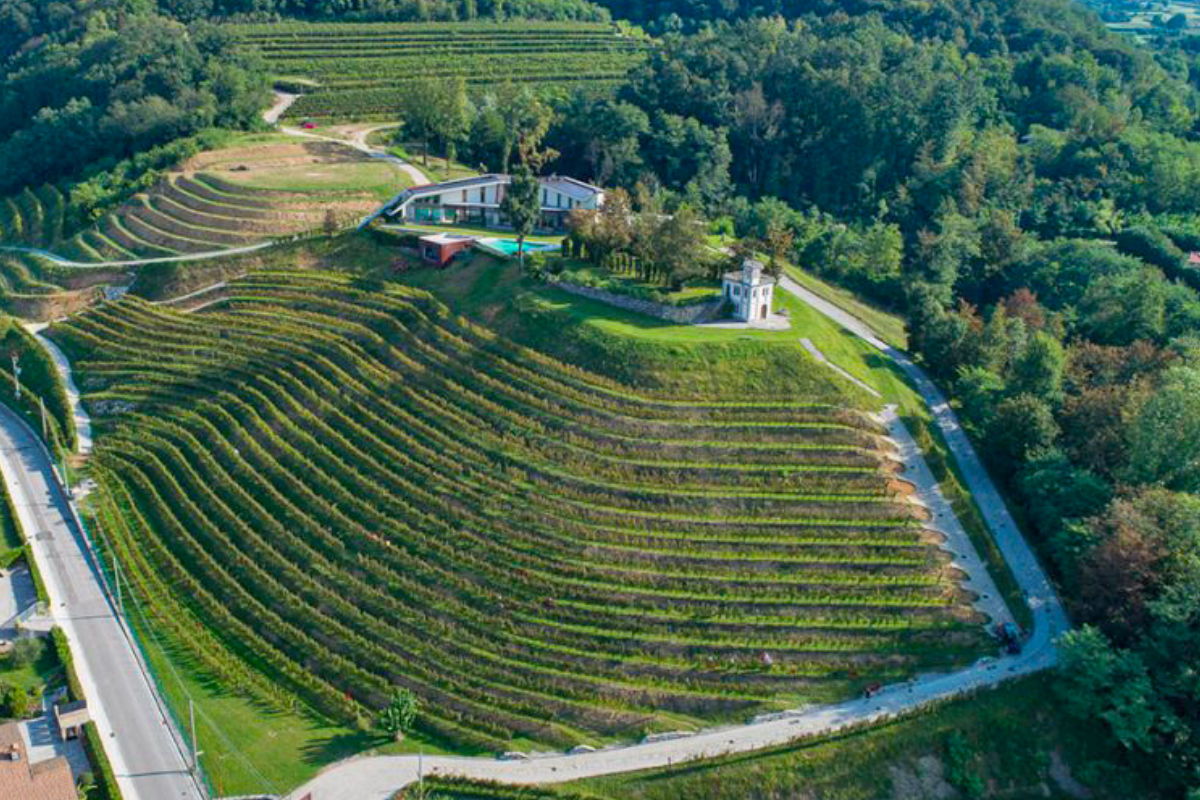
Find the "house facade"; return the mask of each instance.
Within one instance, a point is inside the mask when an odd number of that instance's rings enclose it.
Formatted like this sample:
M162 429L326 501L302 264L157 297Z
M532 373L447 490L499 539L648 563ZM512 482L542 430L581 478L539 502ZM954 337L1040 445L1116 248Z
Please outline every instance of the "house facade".
M499 229L509 227L500 207L512 178L508 175L490 174L409 188L394 199L385 212L386 216L396 221L431 224L454 224ZM564 231L568 215L575 209L597 209L603 204L605 195L602 189L572 178L560 176L539 177L541 212L538 228L545 231Z
M770 315L773 301L774 281L764 275L764 268L761 262L751 259L746 259L741 270L726 273L723 278L722 296L732 305L734 318L751 323L767 321Z
M474 237L443 233L420 237L419 242L421 257L427 263L441 268L446 266L460 253L470 248L476 242Z

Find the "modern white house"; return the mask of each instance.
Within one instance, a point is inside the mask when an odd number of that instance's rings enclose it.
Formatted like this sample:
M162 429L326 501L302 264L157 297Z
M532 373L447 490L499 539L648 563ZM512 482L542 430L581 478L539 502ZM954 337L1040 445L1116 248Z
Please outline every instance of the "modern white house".
M512 177L508 175L489 174L480 176L412 187L391 200L383 214L395 220L420 223L473 225L482 227L502 229L508 226L500 207ZM568 177L554 175L540 178L541 218L538 226L540 230L564 231L567 216L575 209L597 209L604 203L605 193L599 187Z
M764 265L755 259L746 259L741 270L726 273L723 278L723 296L732 304L734 317L739 320L750 323L767 321L771 313L775 282L764 274Z

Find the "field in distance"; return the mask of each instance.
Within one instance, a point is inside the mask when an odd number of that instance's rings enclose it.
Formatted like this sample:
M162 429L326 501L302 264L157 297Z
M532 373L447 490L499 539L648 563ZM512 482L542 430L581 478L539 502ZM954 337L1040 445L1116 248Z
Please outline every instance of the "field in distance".
M74 362L99 438L91 470L100 483L90 511L122 558L122 573L175 644L219 682L274 708L308 707L345 726L373 717L395 686L409 687L422 698L421 731L458 749L492 751L635 739L648 732L743 721L756 712L845 697L869 683L962 664L979 655L984 634L943 554L928 537L896 482L878 428L847 393L841 405L798 397L669 399L651 396L509 342L457 318L425 292L320 273L257 273L229 284L224 303L189 316L129 298L90 310L51 328Z
M401 108L405 83L422 78L464 77L471 86L483 86L504 81L532 84L540 89L557 90L578 86L607 88L623 81L629 69L644 59L648 45L646 40L625 34L613 24L584 22L342 23L289 22L235 25L238 36L260 48L277 80L291 84L304 94L288 112L288 117L362 117L394 114Z

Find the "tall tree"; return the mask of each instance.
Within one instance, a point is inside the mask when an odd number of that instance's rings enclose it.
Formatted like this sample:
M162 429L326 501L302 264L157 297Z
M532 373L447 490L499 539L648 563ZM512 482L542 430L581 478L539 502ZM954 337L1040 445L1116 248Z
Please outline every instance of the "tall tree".
M540 194L540 184L536 176L523 164L512 176L501 204L501 210L512 226L517 236L519 262L524 268L525 248L525 240L535 229L541 213Z

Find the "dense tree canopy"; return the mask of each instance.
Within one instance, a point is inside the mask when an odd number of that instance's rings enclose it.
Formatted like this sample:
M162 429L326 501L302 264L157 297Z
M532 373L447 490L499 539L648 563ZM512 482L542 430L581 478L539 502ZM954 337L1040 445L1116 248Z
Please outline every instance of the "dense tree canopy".
M224 31L206 22L187 27L174 20L148 13L136 13L128 3L116 2L42 7L35 15L21 4L6 0L0 6L0 18L19 19L24 38L13 36L13 28L0 33L0 47L9 54L0 64L0 192L10 192L23 186L77 176L97 162L114 161L213 126L242 127L252 124L268 101L266 77L256 56L241 51ZM69 18L53 17L47 9L56 8Z

